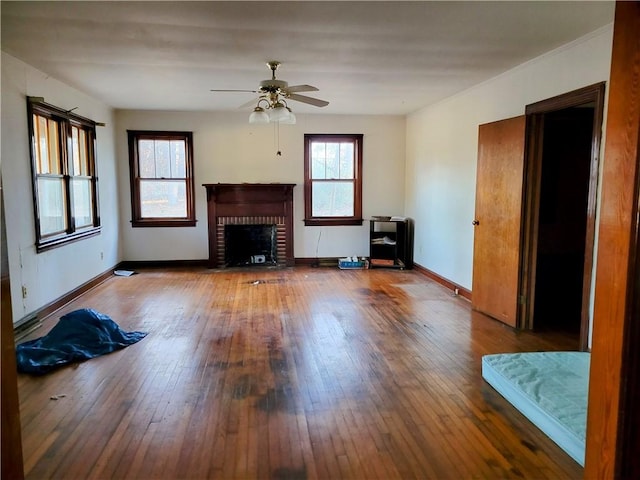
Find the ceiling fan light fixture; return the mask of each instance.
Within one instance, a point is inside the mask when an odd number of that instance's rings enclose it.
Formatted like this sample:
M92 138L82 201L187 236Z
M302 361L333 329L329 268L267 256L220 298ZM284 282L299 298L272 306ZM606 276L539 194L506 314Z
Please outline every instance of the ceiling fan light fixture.
M283 120L280 120L280 123L283 124L291 125L296 124L296 117L289 107L285 107L288 112L288 116Z
M269 108L269 117L271 121L276 122L285 122L290 116L290 111L286 108L284 104L280 102L276 102Z
M269 123L270 119L269 115L266 112L262 107L256 106L251 114L250 113L249 122L251 124L260 124Z

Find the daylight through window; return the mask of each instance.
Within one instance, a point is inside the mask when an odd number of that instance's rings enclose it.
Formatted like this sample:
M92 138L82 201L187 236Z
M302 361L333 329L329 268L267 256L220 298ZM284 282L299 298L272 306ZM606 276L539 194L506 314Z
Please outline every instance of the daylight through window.
M34 207L36 223L36 248L38 252L75 240L100 233L97 194L97 179L95 161L95 122L39 101L28 101L34 198Z
M161 132L129 131L129 143L133 226L195 226L194 191L192 145L192 132Z
M305 225L362 225L362 203L361 199L362 185L362 142L363 136L359 134L338 134L334 135L306 134L305 139Z

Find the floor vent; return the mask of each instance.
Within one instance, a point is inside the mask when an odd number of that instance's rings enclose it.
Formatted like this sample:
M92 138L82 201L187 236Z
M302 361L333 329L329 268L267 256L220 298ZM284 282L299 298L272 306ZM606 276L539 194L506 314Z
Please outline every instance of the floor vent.
M14 334L16 343L34 331L42 326L42 321L36 316L32 316L21 321L14 326Z

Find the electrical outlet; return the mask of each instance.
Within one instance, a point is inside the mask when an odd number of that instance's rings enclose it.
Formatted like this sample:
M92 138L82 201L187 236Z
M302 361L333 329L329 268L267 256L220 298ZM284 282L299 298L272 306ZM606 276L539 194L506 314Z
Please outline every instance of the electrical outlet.
M100 255L100 259L103 260L104 258L104 254L101 250Z
M22 288L22 298L26 298L27 296L27 287L23 285Z

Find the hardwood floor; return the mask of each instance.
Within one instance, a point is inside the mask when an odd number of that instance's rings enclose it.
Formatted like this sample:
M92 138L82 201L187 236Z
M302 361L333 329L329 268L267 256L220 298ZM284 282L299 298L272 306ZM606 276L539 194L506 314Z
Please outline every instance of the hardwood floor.
M62 314L88 306L108 315L124 329L150 332L145 339L120 351L38 377L19 375L25 473L28 479L85 479L89 478L144 479L268 478L277 479L362 479L581 478L583 469L481 379L481 356L487 353L576 349L577 339L558 334L518 332L471 310L468 302L415 271L377 270L346 271L331 268L142 270L130 277L112 277L62 309L28 338L43 336Z

